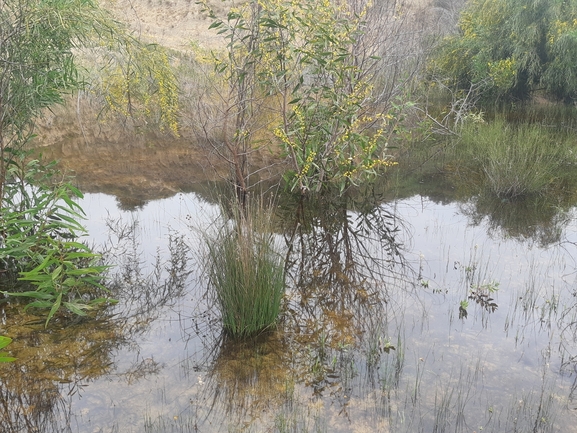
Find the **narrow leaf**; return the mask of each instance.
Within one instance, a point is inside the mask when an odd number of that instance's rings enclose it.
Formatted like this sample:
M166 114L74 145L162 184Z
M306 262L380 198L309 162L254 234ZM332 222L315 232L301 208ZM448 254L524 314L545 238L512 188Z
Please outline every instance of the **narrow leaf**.
M59 293L58 298L57 296L56 300L52 306L45 323L46 328L49 322L56 312L60 307L62 298L62 293Z

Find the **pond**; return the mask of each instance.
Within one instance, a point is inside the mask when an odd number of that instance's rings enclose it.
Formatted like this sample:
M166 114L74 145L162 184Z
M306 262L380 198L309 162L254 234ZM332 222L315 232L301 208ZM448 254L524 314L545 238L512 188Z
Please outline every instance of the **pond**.
M0 367L0 423L2 432L399 432L577 432L577 209L538 210L503 201L489 204L477 197L455 200L450 193L405 192L403 197L370 196L370 200L334 199L320 203L287 201L277 204L274 225L278 244L288 246L287 291L278 328L251 341L236 343L222 335L218 313L206 284L203 235L221 212L205 185L199 184L187 191L151 201L138 192L138 200L130 201L130 193L91 188L81 203L87 214L88 241L101 250L115 266L110 275L110 285L119 303L92 320L44 328L42 319L3 307L0 334L12 336L11 353L19 358L14 364Z

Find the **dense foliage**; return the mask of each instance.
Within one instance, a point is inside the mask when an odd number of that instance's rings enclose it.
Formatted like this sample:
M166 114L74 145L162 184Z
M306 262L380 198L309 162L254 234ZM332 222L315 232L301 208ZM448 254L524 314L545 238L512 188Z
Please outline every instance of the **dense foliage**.
M387 153L388 139L398 125L398 119L389 112L375 107L374 76L376 72L378 46L363 39L367 16L373 4L369 1L356 10L343 1L322 1L255 0L231 9L225 20L218 18L206 2L202 2L213 21L211 26L226 38L227 47L224 53L213 53L215 68L222 76L229 104L222 114L235 129L223 138L230 155L225 157L237 167L235 177L240 189L246 189L246 159L258 128L267 130L275 143L283 148L290 163L290 169L285 178L290 188L301 193L318 192L329 185L336 186L342 192L351 185L374 177L377 171L392 164ZM257 120L266 116L269 120L264 125Z
M14 157L30 137L35 119L43 109L63 100L63 95L78 87L81 81L78 74L72 50L92 33L94 23L103 18L96 5L89 0L75 0L71 1L53 0L32 1L22 0L1 0L0 5L0 205L3 199L8 166L14 161Z
M466 89L475 88L483 93L485 101L499 99L510 100L527 98L536 91L542 90L554 97L567 101L575 100L577 96L577 20L577 0L471 0L461 14L457 33L448 37L443 41L431 66L431 75L453 89Z

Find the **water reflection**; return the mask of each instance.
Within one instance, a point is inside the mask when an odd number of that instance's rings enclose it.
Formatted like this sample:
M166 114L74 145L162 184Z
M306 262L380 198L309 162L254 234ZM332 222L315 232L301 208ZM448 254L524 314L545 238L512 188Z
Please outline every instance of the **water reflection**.
M147 264L143 261L142 235L139 231L139 222L132 217L126 221L121 218L109 218L105 221L108 228L108 240L101 246L105 262L114 265L107 280L107 286L115 296L122 300L121 313L115 313L126 319L138 317L141 322L146 316L148 321L153 320L157 315L160 308L182 297L185 293L185 289L188 283L188 277L193 273L189 262L192 260L190 247L183 235L170 230L167 231L167 251L157 248L153 263Z
M481 194L472 198L460 205L462 212L469 216L473 225L478 225L487 220L489 234L498 237L509 237L523 241L528 240L533 241L542 248L560 241L564 229L572 219L574 212L566 204L562 205L556 202L549 197L536 196L514 201L505 200L492 196Z
M107 263L115 265L104 283L119 301L119 305L94 313L88 318L71 319L55 316L48 329L44 329L45 318L22 312L21 306L14 304L1 304L3 323L0 332L13 338L10 350L17 358L16 363L3 365L0 369L0 424L2 433L29 432L49 433L56 432L88 431L85 427L72 427L86 424L92 418L97 420L100 409L90 404L99 400L98 393L85 391L100 380L110 381L112 377L130 387L134 387L147 378L159 375L165 366L150 356L141 356L142 336L150 332L151 325L162 313L162 309L173 306L184 296L192 271L190 249L181 234L168 230L165 251L159 246L151 250L156 252L154 262L150 263L142 243L146 241L140 222L135 215L108 217L102 223L107 227L108 237L99 241L97 248L101 250ZM131 353L135 358L130 362L118 357L118 353ZM78 403L87 397L87 401L78 407Z
M216 359L209 368L205 391L213 398L210 404L211 410L207 415L217 419L221 417L230 425L241 425L260 418L268 409L280 406L284 400L293 380L291 372L291 353L290 348L280 332L270 332L256 338L243 342L235 342L223 336Z
M560 223L560 240L540 249L540 243L494 234L488 214L471 225L472 217L456 203L441 205L420 196L384 204L375 198L364 204L352 197L317 202L280 202L277 231L290 245L286 307L276 330L249 342L235 343L222 338L218 314L211 310L202 276L198 233L189 229L191 220L205 228L220 209L192 195L148 204L133 212L117 211L112 197L88 195L86 209L92 217L91 232L107 233L98 241L117 268L109 277L120 303L93 322L80 322L43 332L43 323L5 310L6 322L0 332L14 338L12 354L26 362L0 368L2 425L8 432L103 431L137 432L296 431L470 432L475 431L575 431L577 313L575 292L577 228L574 222ZM467 320L458 320L459 302L471 296Z
M75 323L66 323L64 327L59 327L56 319L52 329L44 329L44 318L21 313L21 306L4 306L2 313L11 319L3 331L14 338L11 349L17 356L17 361L10 365L3 365L0 369L0 423L2 432L63 432L72 431L72 400L78 395L82 395L84 389L89 383L110 372L115 368L111 353L125 341L122 332L114 321L106 317L94 317L89 320L79 320Z
M284 206L285 235L289 248L287 264L290 290L283 329L290 337L294 355L293 368L297 381L306 385L317 398L329 398L346 416L353 385L362 369L362 381L375 385L378 380L376 372L379 367L381 354L402 350L401 334L395 334L392 342L388 333L389 309L388 303L403 284L407 282L408 268L404 266L403 246L397 238L402 222L390 207L369 201L355 202L353 197L324 197L317 202L299 201L291 213L289 206ZM359 358L359 353L366 355L369 361Z
M402 268L402 248L395 236L399 229L400 222L391 209L374 203L363 210L355 212L353 199L346 197L325 197L314 203L301 200L293 211L285 206L285 212L295 216L282 218L288 226L284 229L289 251L287 263L288 276L298 296L297 302L300 312L311 318L331 318L337 329L343 325L337 323L339 317L342 322L348 322L351 318L365 316L357 309L386 303L387 289L384 280Z

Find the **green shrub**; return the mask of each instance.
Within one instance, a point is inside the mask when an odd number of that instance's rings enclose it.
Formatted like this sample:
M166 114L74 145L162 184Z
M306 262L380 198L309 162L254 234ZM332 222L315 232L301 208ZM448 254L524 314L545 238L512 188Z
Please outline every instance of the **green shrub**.
M217 94L224 95L229 108L223 110L224 125L235 125L234 134L226 133L224 153L217 151L231 163L239 191L247 192L249 176L247 160L256 131L261 128L260 135L273 136L273 143L283 149L290 164L284 178L289 189L301 193L318 192L336 185L341 193L351 186L375 179L379 172L394 164L387 150L388 142L398 131L406 104L389 100L385 107L375 108L375 102L379 97L373 83L378 67L377 44L371 45L365 37L367 15L373 11L371 1L356 10L343 0L320 2L316 0L251 0L231 9L226 19L218 18L206 0L200 0L206 12L213 21L208 29L214 29L227 41L226 50L222 54L214 53L214 67L226 84ZM266 112L270 120L264 127L257 122L258 114Z
M267 216L262 214L256 217L249 215L248 211L238 210L231 221L224 221L216 234L206 236L206 244L208 252L208 272L210 286L213 290L220 310L225 331L235 338L247 337L263 331L273 326L279 314L284 290L284 260L275 247L274 236L271 234Z
M100 283L106 267L99 264L101 258L78 240L86 231L79 221L83 219L83 210L74 200L83 195L69 183L54 180L55 171L36 160L26 162L24 153L11 161L8 172L10 181L5 187L5 196L0 209L0 266L4 277L0 284L0 293L8 297L17 297L31 300L25 308L48 309L46 326L58 310L63 309L82 316L86 315L86 311L111 300L105 298L108 292Z

